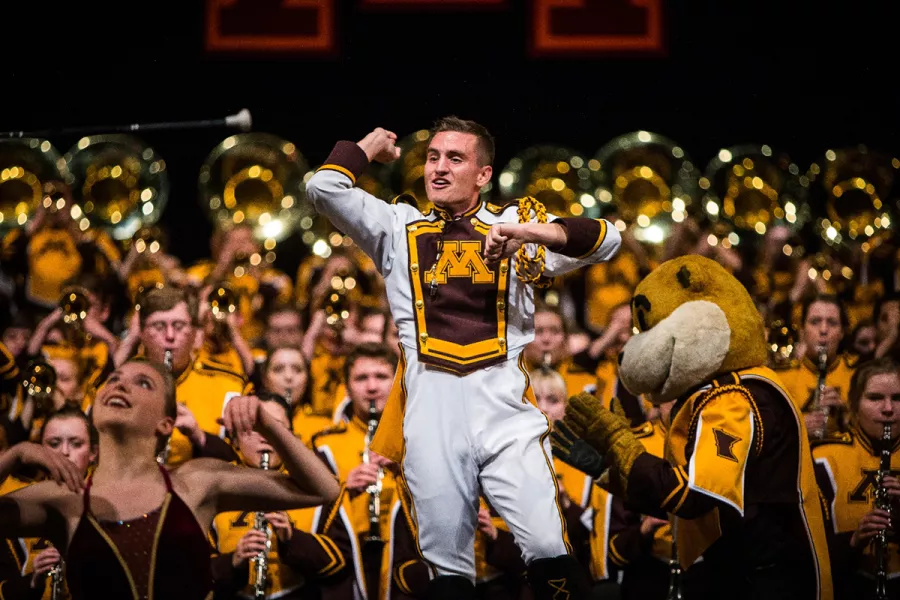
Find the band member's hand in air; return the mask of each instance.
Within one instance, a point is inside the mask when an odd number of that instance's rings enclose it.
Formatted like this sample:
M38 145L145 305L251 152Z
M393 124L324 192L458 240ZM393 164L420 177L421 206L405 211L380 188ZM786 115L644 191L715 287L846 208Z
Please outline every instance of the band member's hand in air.
M514 255L524 243L533 243L543 245L549 248L559 248L565 246L567 239L567 232L563 226L553 223L499 223L491 226L485 241L484 257L488 263L495 263Z
M59 564L62 557L56 548L51 546L42 551L36 555L33 561L33 570L31 582L31 588L36 588L40 585L44 576L48 574L51 569Z
M375 161L383 163L389 163L399 158L401 151L395 144L397 140L397 135L393 132L384 129L379 127L374 130L357 143L366 154L370 162Z
M236 568L240 568L246 565L248 561L267 549L266 545L267 537L265 533L254 529L249 529L239 541L233 554L232 559L232 565Z
M177 414L175 424L175 428L177 429L194 444L201 447L205 445L206 439L206 434L199 426L194 415L191 410L181 403L177 403Z
M377 479L378 465L373 463L368 464L360 464L348 473L346 484L346 489L354 493L359 493L364 491L368 486L376 483Z

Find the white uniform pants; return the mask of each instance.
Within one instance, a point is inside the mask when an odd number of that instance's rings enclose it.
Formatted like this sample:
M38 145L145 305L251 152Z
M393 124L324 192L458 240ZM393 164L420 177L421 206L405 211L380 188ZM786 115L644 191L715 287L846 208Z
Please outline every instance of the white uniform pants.
M484 495L510 528L527 564L534 560L568 554L568 545L564 518L558 504L557 485L549 442L549 423L541 411L523 397L527 383L526 374L519 366L517 356L495 366L462 376L426 367L417 360L416 352L408 350L405 378L407 398L403 425L405 448L402 468L412 496L414 518L417 524L420 550L432 567L432 575L459 575L475 581L474 544L480 493Z

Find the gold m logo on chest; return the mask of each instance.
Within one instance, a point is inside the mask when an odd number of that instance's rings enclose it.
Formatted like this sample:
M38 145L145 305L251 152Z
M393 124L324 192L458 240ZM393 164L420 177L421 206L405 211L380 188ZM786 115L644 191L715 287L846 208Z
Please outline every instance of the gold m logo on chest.
M446 284L449 277L470 279L473 284L494 284L496 274L487 267L482 257L482 243L479 239L469 241L447 241L443 242L443 248L433 274L431 271L425 273L424 278L426 284L430 284L432 279L438 284Z

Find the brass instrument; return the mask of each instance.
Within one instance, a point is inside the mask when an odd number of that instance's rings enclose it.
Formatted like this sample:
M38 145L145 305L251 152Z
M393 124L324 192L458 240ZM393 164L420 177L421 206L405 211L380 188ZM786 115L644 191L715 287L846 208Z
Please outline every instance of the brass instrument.
M357 281L354 274L342 269L332 277L329 283L329 290L324 300L323 308L325 312L327 325L339 332L345 328L353 306L358 299Z
M364 542L380 544L384 543L381 533L381 509L380 498L383 484L384 472L383 467L379 467L377 473L377 481L369 486L366 491L369 496L369 530ZM363 464L371 464L370 447L378 425L379 417L375 400L370 400L369 415L363 455Z
M255 512L254 530L264 532L267 538L266 545L266 550L262 551L253 559L254 571L254 579L253 586L255 599L263 599L266 595L266 591L268 571L268 553L271 543L269 536L268 523L263 512ZM260 464L260 469L268 471L270 467L270 452L263 452Z
M809 220L811 214L807 205L808 179L800 176L800 170L787 154L776 152L768 145L742 145L721 149L709 163L699 183L704 192L702 203L705 214L711 223L713 232L708 240L710 244L720 243L727 247L738 245L744 239L755 245L764 234L776 225L783 224L792 232L798 232ZM797 257L802 247L782 249L786 255Z
M890 475L891 471L892 424L883 424L883 431L879 470L876 476L875 503L875 508L891 513L891 500L887 488L883 485L884 477ZM887 530L882 528L876 535L875 539L876 577L876 591L875 596L877 600L887 600L888 596L887 588L889 553Z
M825 391L828 366L828 358L826 346L817 346L817 366L818 372L817 385L814 391L811 406L811 412L819 412L825 415L825 423L821 429L817 429L809 432L810 437L816 439L824 439L830 431L830 427L831 412L830 407L821 405L821 398Z
M582 204L599 207L601 213L615 222L617 229L624 231L629 228L637 240L650 248L656 256L660 256L662 245L669 237L675 225L697 213L699 172L685 150L675 142L661 135L646 131L637 131L617 137L603 146L587 164L596 186L592 195L583 197Z
M58 196L56 182L64 181L68 173L66 164L59 151L48 140L35 137L30 138L0 141L0 235L10 230L27 224L35 215L41 204L47 209L53 211L65 208L66 200Z
M900 196L900 160L862 145L834 150L828 149L822 158L811 165L807 174L810 184L810 203L819 217L814 222L814 230L823 242L822 251L826 256L837 256L842 264L841 273L844 279L865 285L869 283L868 264L873 252L891 237L893 232L893 216L898 207L896 202Z
M299 228L302 240L310 248L327 245L326 234L331 224L318 215L306 197L305 184L311 172L306 160L293 143L270 134L256 133L244 133L228 137L212 150L201 167L198 182L201 207L220 230L227 230L239 225L251 227L255 238L262 246L262 251L247 258L252 265L269 265L275 261L275 246Z
M580 154L568 148L556 146L539 145L528 148L510 160L500 173L498 180L501 197L509 201L522 197L529 196L533 197L545 206L548 212L562 217L573 216L600 217L601 211L593 195L593 184L588 160Z
M86 290L78 286L69 286L63 290L58 306L62 313L63 328L69 342L76 347L85 347L91 336L85 330L84 324L90 308L90 300Z
M23 377L22 384L25 397L33 399L37 411L41 414L49 414L54 409L53 395L56 385L56 371L48 362L40 358L31 360L28 364Z
M169 196L169 181L166 163L154 150L135 137L119 134L83 136L64 156L69 173L65 182L72 187L74 203L71 209L72 217L78 221L78 227L84 232L90 227L106 229L115 240L130 240L142 226L152 225L159 219Z
M772 322L769 327L769 331L767 336L768 356L769 366L773 368L780 368L788 366L791 362L796 344L796 334L794 328L785 320L778 319Z
M210 341L215 347L216 352L224 351L225 347L230 343L230 338L228 319L231 315L238 311L239 299L237 294L228 282L219 282L208 294L206 300L210 315L213 328Z

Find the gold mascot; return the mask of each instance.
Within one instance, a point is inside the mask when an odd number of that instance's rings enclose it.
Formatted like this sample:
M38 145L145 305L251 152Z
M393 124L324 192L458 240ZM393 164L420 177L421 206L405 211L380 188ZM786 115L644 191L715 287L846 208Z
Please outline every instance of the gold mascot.
M731 600L750 599L830 600L833 596L825 528L804 421L774 372L765 367L766 353L763 321L746 289L716 261L692 254L667 261L650 273L636 288L632 302L633 322L638 331L621 352L619 372L622 382L632 394L644 394L656 405L673 402L667 427L665 460L647 453L623 417L604 408L598 398L584 393L571 398L559 429L569 434L569 443L586 443L603 456L606 468L599 485L622 497L631 510L672 520L675 530L675 554L689 581L691 565L700 560L708 562L702 576L712 578L701 586ZM564 455L566 449L557 435L553 446Z

